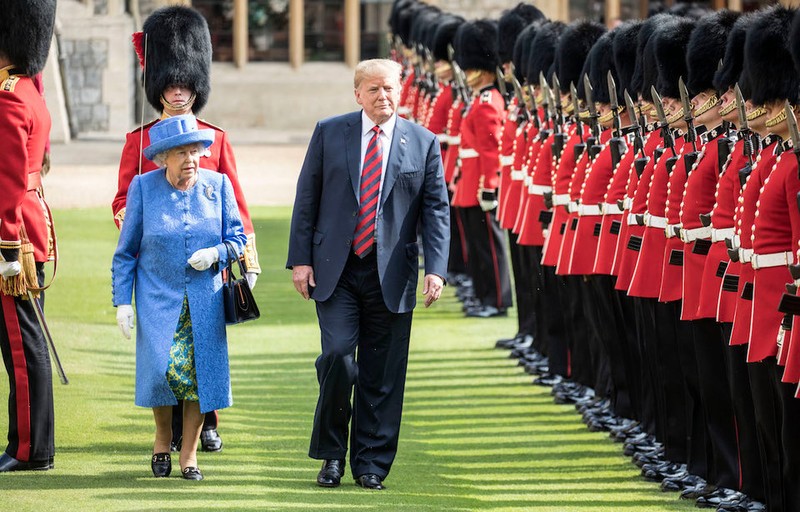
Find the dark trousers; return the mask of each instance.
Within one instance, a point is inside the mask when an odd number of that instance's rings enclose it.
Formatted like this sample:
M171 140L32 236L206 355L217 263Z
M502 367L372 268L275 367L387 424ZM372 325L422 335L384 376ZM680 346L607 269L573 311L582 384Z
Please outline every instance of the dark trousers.
M540 272L540 263L532 257L531 247L517 245L518 235L509 229L508 233L509 247L509 257L514 278L514 291L516 298L516 306L518 318L518 334L533 335L536 331L536 316L535 312L536 302L539 290Z
M781 409L782 472L784 495L784 509L788 511L795 511L800 510L800 435L798 435L798 425L800 425L800 401L794 396L797 388L796 384L783 383L781 380L783 375L783 367L776 367L774 384L779 397Z
M622 344L622 360L625 365L631 403L631 418L641 421L642 401L642 383L641 374L642 362L640 348L638 344L636 327L634 299L628 296L626 291L614 290L614 301L623 320L621 324L623 331L619 339ZM617 279L612 276L612 280Z
M784 507L784 486L782 469L784 460L781 431L782 425L780 398L776 390L777 374L778 374L776 357L770 357L761 362L747 363L755 413L755 420L761 457L765 488L765 501L770 512L795 512Z
M663 432L659 428L659 415L663 418L665 406L657 385L658 361L657 355L654 351L654 347L657 346L655 322L652 300L639 297L632 297L636 329L636 339L641 361L639 379L641 384L640 393L641 400L640 419L643 430L663 441Z
M179 400L177 405L173 406L172 417L172 441L175 445L182 439L183 419L183 400ZM217 429L219 417L217 411L210 411L204 415L203 430L213 429Z
M504 309L512 305L511 285L504 244L504 235L492 212L484 212L478 206L461 209L467 238L469 274L473 281L475 295L483 305Z
M0 332L0 349L9 379L9 397L8 401L9 421L8 444L5 450L8 455L20 461L46 461L55 455L54 434L54 414L51 363L46 342L31 301L0 294L2 328ZM44 282L43 264L37 263L37 275L40 285ZM38 302L43 308L44 298L43 292Z
M754 407L746 360L748 345L727 346L730 339L732 323L722 323L723 339L726 345L728 374L731 398L736 419L736 425L740 473L738 490L746 494L757 501L764 502L765 498L762 464L757 438Z
M569 347L569 358L570 378L585 386L593 387L595 384L589 348L589 329L584 312L584 292L582 284L582 276L567 275L562 277L565 286L564 293L560 295L562 311L564 315L565 331Z
M467 274L467 260L468 260L465 234L462 220L458 214L458 209L450 206L450 246L448 264L448 273L453 274ZM449 198L452 202L452 193L449 192Z
M385 304L379 282L376 257L374 250L362 260L354 255L350 256L335 290L329 299L316 305L321 334L321 355L317 358L316 367L320 390L310 443L309 456L316 459L344 459L347 452L348 427L350 426L350 464L353 477L371 473L384 478L389 472L397 451L404 391L412 313L391 313ZM351 391L354 395L351 408Z
M588 352L593 382L591 386L598 397L611 400L613 393L613 386L610 369L610 363L604 337L603 327L608 320L600 318L600 299L597 295L592 281L599 276L581 276L579 283L581 287L583 313L587 326L586 348Z
M561 306L566 289L563 278L555 274L555 266L541 266L542 289L541 300L537 301L537 327L536 338L541 340L543 345L547 347L548 363L550 373L566 377L570 377L570 368L569 347L565 323L564 311ZM541 254L542 248L537 246L538 254Z
M728 381L725 344L723 340L721 326L714 319L707 318L690 321L693 330L698 372L700 393L705 413L710 451L709 465L714 469L709 472L709 481L717 486L736 489L739 485L738 456L738 444L736 434L736 422L729 390L730 386Z

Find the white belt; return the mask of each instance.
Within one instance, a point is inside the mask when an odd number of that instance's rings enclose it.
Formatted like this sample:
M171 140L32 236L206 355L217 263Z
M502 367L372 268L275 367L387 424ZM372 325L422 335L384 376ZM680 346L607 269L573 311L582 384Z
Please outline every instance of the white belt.
M765 255L759 254L753 254L752 257L751 262L753 269L758 269L775 267L788 265L793 263L793 253L789 250L784 252L774 253Z
M437 134L437 137L441 144L449 144L450 142L450 137L449 135L444 133L439 133L441 134Z
M512 181L523 181L526 175L526 174L524 170L518 170L512 169L510 173L510 177Z
M512 155L501 155L500 158L500 165L503 166L509 166L513 165L514 161L514 156Z
M568 194L554 194L552 200L554 206L560 206L569 204L570 200L570 195Z
M470 148L460 148L459 151L459 156L461 159L476 158L480 155L479 154L476 149Z
M679 228L683 225L680 223L676 224L667 224L667 225L665 229L665 237L668 239L676 236L675 231L675 227Z
M623 209L625 209L630 210L632 206L632 202L633 198L626 196L623 200Z
M577 206L577 211L580 216L590 216L601 215L602 213L601 205L591 205L581 204Z
M531 183L528 187L529 194L538 195L543 195L552 191L552 186L547 186L539 185Z
M685 243L690 243L696 240L701 239L706 239L710 238L711 234L711 229L710 225L705 227L689 229L681 229L680 233L681 235L681 240Z
M614 203L602 203L602 211L604 215L617 214L621 214L624 212L620 209L618 204Z
M653 216L647 211L644 216L644 222L646 226L661 229L666 229L668 223L666 217Z
M530 187L532 183L532 176L527 174L526 173L523 179L523 185L526 187L530 188Z
M461 140L461 136L459 135L451 135L449 138L449 143L452 145L460 145Z
M714 242L725 241L723 240L734 238L735 228L731 227L732 228L723 228L719 229L713 228L711 230L711 241Z
M750 263L753 255L753 251L754 250L750 249L738 248L739 254L739 259L741 263Z
M574 213L578 212L578 209L579 205L577 201L569 201L567 205L567 209L569 213Z
M732 240L732 246L737 249L742 246L741 245L741 239L739 234L734 234L731 240Z
M627 225L631 226L636 225L638 225L637 218L637 214L632 213L628 213L627 220Z

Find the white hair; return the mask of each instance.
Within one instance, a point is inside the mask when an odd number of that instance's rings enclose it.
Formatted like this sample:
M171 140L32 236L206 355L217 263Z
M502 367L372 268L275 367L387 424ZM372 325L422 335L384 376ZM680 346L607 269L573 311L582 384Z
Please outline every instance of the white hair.
M357 90L364 79L378 76L395 80L400 85L402 71L402 67L399 63L389 59L370 59L359 62L355 69L354 76L354 85Z
M186 146L196 146L201 152L201 156L210 156L210 150L204 147L204 144L201 142L194 142L196 143L191 143L173 147L165 150L156 154L152 160L157 166L161 167L165 167L167 158L170 152L178 148Z

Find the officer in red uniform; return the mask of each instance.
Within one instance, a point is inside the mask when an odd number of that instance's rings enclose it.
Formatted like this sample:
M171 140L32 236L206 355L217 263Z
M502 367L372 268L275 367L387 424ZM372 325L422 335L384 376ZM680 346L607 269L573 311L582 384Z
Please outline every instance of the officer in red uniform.
M145 21L142 32L134 36L134 42L142 64L146 69L145 93L151 106L162 114L159 118L188 113L197 114L207 102L210 90L211 41L206 21L196 10L181 6L171 6L154 11ZM226 133L219 128L198 119L199 128L215 130L214 142L201 158L201 167L228 175L231 181L248 240L244 251L245 275L252 289L260 272L254 230L242 188L239 181L233 151ZM120 162L117 193L111 206L118 228L124 220L127 192L134 175L158 169L157 165L143 156L141 148L149 146L148 130L157 119L127 134ZM201 437L201 448L206 451L220 451L223 445L216 430L218 419L216 412L209 412L206 417ZM181 413L172 415L176 423L173 427L175 445L179 442ZM147 55L143 56L144 36L146 40Z
M495 84L497 62L497 29L494 22L487 20L477 20L463 25L456 40L456 58L466 75L474 96L461 125L460 176L453 199L453 205L462 209L469 254L468 266L479 304L466 310L466 315L470 317L486 318L506 315L511 303L511 286L503 236L494 214L497 204L496 194L500 168L499 151L505 103Z
M54 416L51 365L46 342L35 309L43 306L43 295L34 296L36 289L42 287L44 279L44 263L55 259L55 242L51 218L42 192L41 171L51 125L50 115L32 78L44 68L50 46L56 11L56 0L15 1L1 0L0 5L0 92L0 152L3 156L0 166L0 264L0 348L9 378L8 420L8 444L0 457L0 472L24 470L47 470L52 468L55 453L54 434Z

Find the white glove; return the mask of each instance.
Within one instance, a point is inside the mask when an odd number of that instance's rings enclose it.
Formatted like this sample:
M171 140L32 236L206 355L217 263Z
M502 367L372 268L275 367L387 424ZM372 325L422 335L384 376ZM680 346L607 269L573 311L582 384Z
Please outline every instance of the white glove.
M117 310L116 317L118 325L123 335L127 339L131 339L131 331L134 326L134 311L131 305L118 305Z
M192 266L195 270L204 271L210 268L213 264L219 260L219 254L216 248L206 248L195 251L187 261L188 264Z
M497 196L495 190L485 189L479 189L478 198L479 204L481 208L485 213L494 209L498 206Z
M21 264L17 261L5 262L7 261L0 261L0 275L4 278L10 278L20 274L21 270Z
M258 276L259 275L253 272L245 272L245 277L249 286L250 289L253 290L256 284Z

